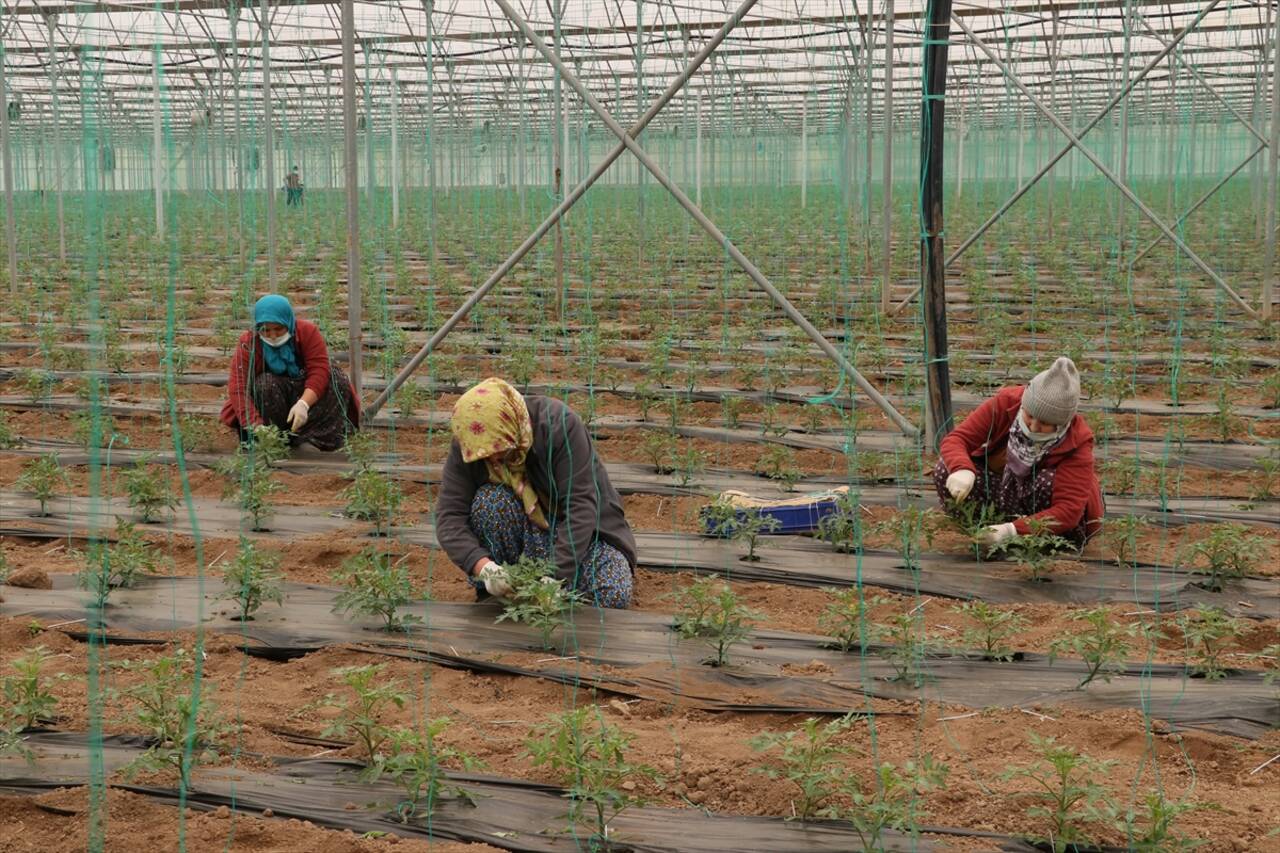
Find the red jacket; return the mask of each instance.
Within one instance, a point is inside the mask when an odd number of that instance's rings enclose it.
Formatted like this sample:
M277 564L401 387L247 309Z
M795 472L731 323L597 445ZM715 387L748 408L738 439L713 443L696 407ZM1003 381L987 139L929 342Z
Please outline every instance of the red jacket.
M256 376L266 371L261 341L254 330L243 332L231 360L228 384L228 396L220 415L221 422L229 426L241 425L246 426L259 425L264 422L253 403L248 392L248 372L251 362ZM303 319L296 319L293 337L300 366L303 371L304 387L314 392L318 398L323 397L330 384L330 361L323 336L315 324ZM352 424L358 426L360 422L360 403L353 390L349 392L348 418Z
M1089 536L1100 528L1105 509L1100 484L1094 470L1093 435L1083 417L1077 414L1073 419L1063 440L1041 461L1040 466L1056 468L1051 506L1040 513L1013 521L1020 535L1029 533L1028 518L1052 520L1051 532L1057 533L1074 529L1084 518ZM940 454L949 472L960 470L978 471L988 457L1004 454L1009 433L1018 414L1025 386L1004 387L963 420L940 444Z

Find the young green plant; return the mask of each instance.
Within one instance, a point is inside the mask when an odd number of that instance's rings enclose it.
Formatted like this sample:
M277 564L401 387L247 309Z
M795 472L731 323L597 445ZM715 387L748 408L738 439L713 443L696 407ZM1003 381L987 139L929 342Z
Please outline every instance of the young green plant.
M627 809L643 804L643 797L636 792L641 783L660 783L658 772L650 766L629 760L627 754L634 737L606 721L595 706L589 705L553 717L530 733L525 745L533 765L548 768L567 789L565 795L570 801L571 826L586 824L592 828L589 849L612 850L611 821Z
M522 556L518 562L507 566L508 577L513 589L512 595L495 621L523 622L538 630L541 648L548 651L554 648L552 637L556 631L570 624L573 606L581 600L576 591L566 589L562 581L555 577L556 567L552 562Z
M283 604L284 596L282 584L283 576L279 570L281 557L279 553L258 548L252 541L242 536L235 556L222 572L225 588L222 598L234 601L240 609L237 619L247 621L252 619L263 603L271 601L279 605Z
M1109 795L1097 780L1105 778L1116 762L1095 760L1058 741L1053 737L1041 738L1033 733L1029 737L1038 759L1034 764L1007 768L1001 778L1006 781L1017 781L1026 789L1015 795L1031 802L1026 811L1029 817L1047 825L1047 831L1034 839L1043 842L1055 853L1065 853L1094 843L1094 833L1090 826L1106 822L1113 808Z
M409 626L422 621L420 616L399 613L400 609L421 597L414 590L406 563L409 555L393 561L392 555L370 547L344 561L334 575L334 581L344 588L335 599L335 611L380 618L386 631L407 630Z
M763 618L764 614L745 606L730 586L712 575L700 579L675 594L678 609L674 621L675 630L683 638L699 638L712 647L716 657L709 662L715 666L727 665L729 651L733 645L748 637L755 621Z
M766 732L753 738L749 745L758 753L772 753L770 763L754 768L755 772L760 773L771 779L784 779L800 790L798 798L792 801L792 815L802 821L818 818L837 818L839 809L834 800L845 792L850 771L841 761L858 750L843 737L862 719L851 712L844 716L825 722L813 717L807 718L799 728L783 732Z
M1075 689L1080 689L1099 677L1109 682L1113 671L1122 666L1132 648L1131 640L1137 635L1138 626L1134 624L1123 626L1113 623L1109 610L1101 607L1085 611L1072 613L1072 618L1084 623L1084 627L1052 642L1049 648L1049 659L1051 663L1065 654L1075 655L1082 659L1087 669L1085 675Z

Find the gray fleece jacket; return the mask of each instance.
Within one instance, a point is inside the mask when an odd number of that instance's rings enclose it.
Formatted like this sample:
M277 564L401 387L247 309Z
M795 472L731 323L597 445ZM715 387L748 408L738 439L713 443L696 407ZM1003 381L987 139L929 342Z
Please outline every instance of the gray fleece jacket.
M525 398L533 428L533 445L526 459L526 476L537 492L548 499L550 506L547 515L552 538L552 558L557 567L557 577L572 585L579 567L597 538L616 548L625 555L633 570L636 564L636 542L624 515L621 498L611 483L581 419L567 405L553 398L526 394ZM469 525L471 504L478 487L490 481L484 460L465 464L455 439L444 464L435 518L436 538L453 563L469 573L479 558L490 556Z

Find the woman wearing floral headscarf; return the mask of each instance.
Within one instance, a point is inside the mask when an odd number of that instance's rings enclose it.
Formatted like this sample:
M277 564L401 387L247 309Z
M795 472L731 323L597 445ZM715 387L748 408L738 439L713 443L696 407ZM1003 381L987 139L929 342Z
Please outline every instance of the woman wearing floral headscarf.
M509 597L512 591L505 567L524 556L548 560L555 565L555 577L582 594L587 602L601 607L624 608L631 604L636 541L624 516L621 498L611 484L581 419L557 399L533 395L523 396L506 381L491 377L466 391L455 404L451 419L453 441L443 469L436 514L436 536L449 558L468 575L479 596Z
M237 431L241 441L249 441L253 426L268 424L289 432L291 443L308 442L319 450L332 451L342 447L347 433L359 429L360 407L348 378L340 369L331 365L323 336L314 323L296 318L287 298L272 294L261 297L254 306L254 329L244 333L237 344L230 368L227 399L221 413L221 422Z
M1070 358L1060 357L1047 369L1036 375L1028 385L1002 388L943 439L933 477L941 501L989 503L1002 515L1013 520L987 527L978 538L990 546L1032 531L1028 522L1036 518L1049 524L1048 531L1081 546L1101 528L1105 508L1099 481L1094 469L1093 434L1077 410L1081 386L1077 369Z

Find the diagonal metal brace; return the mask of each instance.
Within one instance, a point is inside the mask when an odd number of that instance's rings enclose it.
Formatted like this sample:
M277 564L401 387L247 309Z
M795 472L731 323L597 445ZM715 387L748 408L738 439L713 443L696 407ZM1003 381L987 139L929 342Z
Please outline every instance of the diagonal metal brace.
M1110 99L1093 119L1080 130L1076 141L1071 141L1061 149L1024 184L972 234L949 255L943 267L949 268L997 222L1061 160L1075 148L1079 138L1083 138L1132 92L1134 88L1154 70L1200 23L1211 12L1218 6L1221 0L1209 0L1196 17L1180 30L1171 41L1157 54ZM890 315L895 314L912 301L919 292L918 286L909 295L892 307Z
M1238 294L1173 231L1122 181L1090 150L1082 145L1079 139L1063 121L1036 96L1025 84L959 16L953 14L953 21L964 31L967 36L1001 71L1005 76L1076 147L1136 208L1162 232L1163 236L1170 241L1187 256L1189 260L1221 288L1252 318L1258 318L1258 312Z
M507 0L494 0L506 16L553 66L566 84L570 86L640 162L695 220L774 301L792 321L883 411L905 435L917 439L920 433L804 316L665 173L634 139L635 132L625 130L566 66Z
M580 184L573 189L520 245L467 299L445 322L364 410L364 418L372 419L394 393L411 375L452 330L483 298L539 241L627 149L620 143L605 158ZM755 4L759 0L744 0L735 12L702 47L689 63L631 128L631 134L638 135L682 88Z

